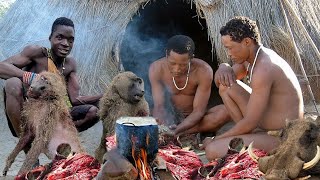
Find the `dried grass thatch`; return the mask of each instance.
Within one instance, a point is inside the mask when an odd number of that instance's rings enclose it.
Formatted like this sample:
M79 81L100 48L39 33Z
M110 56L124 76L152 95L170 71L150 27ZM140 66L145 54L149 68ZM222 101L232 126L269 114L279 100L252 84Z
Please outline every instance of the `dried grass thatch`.
M78 63L78 74L83 93L88 94L94 94L99 92L103 92L106 86L119 71L119 64L115 56L118 42L121 40L121 35L124 31L126 26L130 19L137 11L143 1L110 1L98 0L94 1L76 0L63 1L55 0L47 0L43 1L31 0L17 0L12 6L1 23L0 28L0 59L2 60L22 50L23 47L28 44L37 44L45 46L49 46L48 36L49 36L52 23L57 17L64 16L72 19L75 24L76 38L74 47L71 53L76 59Z
M0 20L3 15L14 1L15 0L7 0L3 1L0 1Z
M247 16L257 21L261 32L261 36L264 46L272 48L288 61L297 74L301 72L297 57L294 53L293 44L289 34L289 30L286 24L286 20L279 0L260 0L256 1L252 0L235 0L231 1L217 0L198 0L196 2L198 10L207 21L211 37L218 56L221 61L227 61L228 59L220 41L219 30L227 21L233 17L242 15ZM284 8L287 14L291 29L300 54L303 58L304 62L303 63L307 71L307 72L317 74L320 68L319 62L319 58L311 46L311 42L307 40L307 35L303 30L299 24L299 20L292 15L292 9L299 14L299 18L304 20L303 22L312 29L318 30L309 35L318 40L313 40L320 46L319 40L320 34L319 30L320 26L319 22L320 18L316 16L316 12L320 12L319 7L320 7L316 0L311 0L303 4L292 0L289 6L285 4ZM300 3L297 6L296 3ZM304 14L305 16L300 15Z
M197 0L196 3L198 11L206 20L211 38L218 57L223 62L229 61L220 41L219 30L228 20L235 16L247 16L257 21L261 32L262 43L267 47L274 49L277 53L287 60L296 73L298 75L303 76L305 71L307 76L317 77L312 79L313 82L316 81L316 83L311 84L313 90L317 92L319 88L320 56L318 47L320 47L320 17L316 15L320 13L320 6L317 0L310 0L303 3L297 0L234 0L230 1L218 0ZM312 100L312 97L304 84L304 96L307 101ZM319 103L320 101L320 96L316 92L316 98ZM295 43L297 48L297 52L295 49ZM291 37L290 31L293 33ZM304 69L302 69L301 63L302 64Z

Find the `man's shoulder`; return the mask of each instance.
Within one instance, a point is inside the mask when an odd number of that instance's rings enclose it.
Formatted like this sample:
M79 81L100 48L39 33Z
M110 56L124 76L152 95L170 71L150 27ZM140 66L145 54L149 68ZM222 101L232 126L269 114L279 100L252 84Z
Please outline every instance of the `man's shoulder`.
M162 58L157 60L152 63L151 64L149 68L149 77L150 81L157 81L161 80L163 76L162 76L165 72L166 70L162 67L164 67L164 58Z
M65 59L66 61L65 65L66 69L68 69L70 73L72 72L76 72L77 70L77 63L75 58L71 56L67 56Z
M255 74L260 74L266 76L270 76L274 75L274 73L281 71L282 68L283 70L283 65L287 64L287 62L277 54L277 53L270 49L267 49L262 55L261 57L257 59L258 62L255 68L258 70L253 72L255 72Z
M75 58L71 56L68 56L64 59L67 59L65 60L73 64L76 64L76 59Z
M274 82L279 80L283 74L281 73L282 69L281 65L279 63L279 57L274 54L270 54L269 52L264 54L259 58L257 59L256 64L253 68L252 79L251 85L252 89L259 88L263 86L265 86L273 84Z
M164 57L159 59L158 59L151 63L151 65L157 65L155 66L162 65L164 63L165 59Z
M193 61L195 63L198 70L198 72L207 74L211 74L209 75L213 74L213 71L211 67L208 63L203 60L198 58L194 58Z
M21 53L21 54L31 58L40 58L46 56L44 52L45 48L38 45L29 45L25 46Z
M161 71L162 68L164 64L164 58L160 58L162 59L159 59L151 63L149 69L151 72Z
M197 58L193 58L193 62L195 62L196 63L198 67L203 68L211 68L209 64L205 61L201 59Z

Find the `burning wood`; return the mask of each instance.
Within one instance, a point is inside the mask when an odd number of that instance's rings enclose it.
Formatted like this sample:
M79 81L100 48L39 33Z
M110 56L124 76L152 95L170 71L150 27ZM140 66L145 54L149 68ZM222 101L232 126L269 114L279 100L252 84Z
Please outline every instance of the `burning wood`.
M152 172L147 160L147 153L145 149L144 148L140 148L140 149L136 147L137 143L137 137L136 139L133 135L132 140L132 156L134 160L135 166L138 170L140 180L149 180L153 179L152 174ZM147 135L146 138L146 145L150 144L149 143L149 135Z
M153 179L158 179L173 180L177 177L180 179L192 179L192 171L197 169L203 165L200 159L197 154L191 151L184 150L177 146L171 145L166 146L159 147L159 152L157 153L157 157L152 163L152 171ZM110 136L106 138L108 142L106 145L108 149L116 148L115 136ZM132 144L130 137L129 139L130 145ZM130 154L132 154L132 149L130 149ZM155 170L153 166L154 164L156 168L156 172ZM147 156L147 163L149 160ZM134 161L131 163L134 164Z
M120 154L118 152L115 148L107 153L107 160L102 167L101 170L97 176L97 180L134 180L138 178L138 172L136 168L124 157Z
M151 166L157 154L158 150L158 127L156 122L154 118L150 117L123 117L117 120L115 131L116 130L115 136L110 137L106 137L106 145L108 149L117 148L109 151L106 156L107 161L106 161L98 175L97 179L126 180L151 180L158 179L156 175L155 176L153 172Z
M169 176L173 178L172 174L180 179L189 178L193 177L193 172L197 172L198 168L202 166L202 163L198 156L193 152L181 149L182 148L171 144L166 146L162 146L158 153L159 137L164 133L165 138L162 140L167 140L165 136L173 137L171 130L166 127L160 127L155 123L151 117L123 117L118 120L116 126L116 136L106 137L107 141L106 145L108 149L117 147L117 153L131 165L136 171L136 176L131 175L130 179L149 180L153 180L160 179L158 173L164 171L155 171L153 167L157 167L156 169L168 170L171 173L164 179L168 179ZM105 171L104 169L109 166L104 165L102 169ZM119 180L119 174L116 174ZM158 154L158 159L155 159ZM114 158L118 161L119 158ZM129 175L125 178L128 179ZM122 175L122 179L124 179Z
M117 121L116 128L116 140L117 146L119 153L125 157L133 164L135 164L132 153L133 146L135 146L138 151L141 148L143 148L146 150L148 163L152 162L155 158L158 151L158 127L156 122L154 118L150 117L125 117L121 118Z

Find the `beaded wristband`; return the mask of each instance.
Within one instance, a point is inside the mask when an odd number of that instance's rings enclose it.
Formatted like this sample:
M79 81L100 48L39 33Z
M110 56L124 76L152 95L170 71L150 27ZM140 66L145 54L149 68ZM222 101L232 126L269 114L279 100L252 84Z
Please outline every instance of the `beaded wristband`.
M31 72L25 72L23 75L22 79L24 83L31 85L30 84L32 83L33 79L35 79L38 75L38 74Z

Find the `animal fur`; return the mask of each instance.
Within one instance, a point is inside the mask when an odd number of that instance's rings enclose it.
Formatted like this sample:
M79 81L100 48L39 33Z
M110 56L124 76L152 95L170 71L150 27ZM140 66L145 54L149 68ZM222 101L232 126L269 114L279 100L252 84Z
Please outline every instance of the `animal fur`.
M67 143L71 145L72 151L77 152L82 152L83 150L81 146L77 131L69 113L69 110L66 103L66 93L67 95L66 86L60 75L47 72L42 72L40 77L33 81L28 91L28 100L23 105L22 117L24 121L22 128L22 133L18 143L7 159L5 169L4 167L3 174L5 175L18 154L26 145L32 142L31 148L28 152L25 160L18 174L24 173L32 169L32 165L36 162L40 154L44 153L51 159L53 159L56 153L57 147L62 143Z
M296 120L288 121L285 128L278 133L280 138L280 143L279 147L270 152L269 156L259 158L259 169L265 173L265 179L295 179L298 177L303 177L308 175L312 175L312 177L320 178L320 161L315 166L308 170L303 170L302 167L305 162L309 162L315 156L317 147L315 146L320 145L320 129L319 125L320 117L316 120L310 119L300 119Z
M143 95L144 89L143 80L131 72L123 72L114 77L113 80L103 96L100 101L99 109L99 116L103 123L103 133L101 138L101 142L95 153L96 158L102 163L102 159L107 150L106 149L106 142L105 137L109 136L114 134L115 125L117 119L123 116L149 116L149 108L148 104ZM142 93L142 97L137 97L136 93ZM135 85L140 86L135 88L134 87Z

